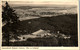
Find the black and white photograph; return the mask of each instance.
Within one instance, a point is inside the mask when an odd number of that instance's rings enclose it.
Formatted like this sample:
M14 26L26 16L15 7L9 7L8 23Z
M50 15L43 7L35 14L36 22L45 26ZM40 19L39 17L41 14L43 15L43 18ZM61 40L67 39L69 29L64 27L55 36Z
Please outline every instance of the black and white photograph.
M54 0L52 1L42 1L44 2L40 1L2 1L2 46L31 46L46 47L78 47L78 14L77 7L78 9L77 2L76 0L71 1L73 0L60 1L62 0Z

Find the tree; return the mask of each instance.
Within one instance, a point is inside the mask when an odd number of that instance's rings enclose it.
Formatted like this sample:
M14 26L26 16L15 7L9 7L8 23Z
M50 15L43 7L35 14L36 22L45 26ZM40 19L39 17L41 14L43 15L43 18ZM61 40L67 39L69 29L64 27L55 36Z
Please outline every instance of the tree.
M14 9L10 7L7 1L5 4L5 6L2 6L3 11L2 12L2 23L6 23L2 28L2 32L4 32L4 34L3 34L6 39L5 38L6 42L6 45L9 45L9 41L11 32L16 32L15 31L17 26L18 21L19 22L16 12L15 14L15 10L12 10ZM14 26L13 28L13 24L16 24L15 28ZM13 34L14 34L15 33L13 33Z
M15 10L14 10L9 6L8 2L4 3L6 4L6 6L2 6L3 10L2 15L2 19L3 23L5 21L8 23L13 23L18 21L18 18L15 12Z

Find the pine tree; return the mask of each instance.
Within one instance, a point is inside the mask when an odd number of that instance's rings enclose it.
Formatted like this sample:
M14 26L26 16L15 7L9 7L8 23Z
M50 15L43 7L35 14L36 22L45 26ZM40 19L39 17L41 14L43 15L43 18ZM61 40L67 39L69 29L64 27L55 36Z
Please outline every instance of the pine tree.
M14 10L9 6L8 2L4 3L7 5L5 6L3 6L2 19L3 23L5 21L8 23L13 23L18 21L18 18L15 12L15 10Z
M13 27L13 24L16 24L16 26L19 21L16 13L15 14L15 10L12 10L14 9L10 7L7 1L5 4L5 6L2 6L3 11L2 12L2 23L6 23L2 28L2 32L4 32L4 34L3 34L6 39L5 38L6 42L6 45L9 45L10 33L11 32L15 32L17 26Z

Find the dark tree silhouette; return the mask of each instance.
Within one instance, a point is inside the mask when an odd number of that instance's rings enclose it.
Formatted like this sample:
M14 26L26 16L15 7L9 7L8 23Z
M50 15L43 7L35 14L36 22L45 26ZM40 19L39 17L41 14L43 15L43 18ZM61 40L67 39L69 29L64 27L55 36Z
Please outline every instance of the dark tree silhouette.
M3 10L2 10L2 23L5 23L5 25L2 28L3 35L6 41L6 45L9 45L9 39L10 39L10 36L12 34L14 35L14 32L16 32L17 23L20 21L18 20L17 14L15 13L15 10L13 10L14 9L9 6L8 2L5 3L5 6L2 6L2 8ZM15 25L13 26L13 25ZM16 26L14 27L14 26Z
M2 16L2 20L3 22L6 21L8 23L13 23L18 21L18 18L15 12L15 10L13 10L9 5L7 1L5 4L6 6L1 7L3 8Z

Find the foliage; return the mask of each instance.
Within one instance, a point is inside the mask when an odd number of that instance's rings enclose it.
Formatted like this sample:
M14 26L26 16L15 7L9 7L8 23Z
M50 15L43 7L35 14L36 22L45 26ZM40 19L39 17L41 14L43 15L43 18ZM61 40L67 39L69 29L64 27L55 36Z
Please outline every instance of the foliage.
M10 35L12 34L14 37L14 32L17 32L15 31L17 26L16 26L19 21L17 16L15 12L15 10L12 10L14 9L10 7L7 1L5 4L6 5L1 7L3 8L2 15L2 21L3 25L4 23L6 24L2 27L3 37L4 38L5 38L7 42L7 45L9 43ZM16 24L14 28L13 25L13 24Z
M8 23L13 23L18 21L18 18L15 12L15 10L13 10L9 5L7 1L5 4L6 5L1 7L3 8L2 15L2 22L6 21Z

